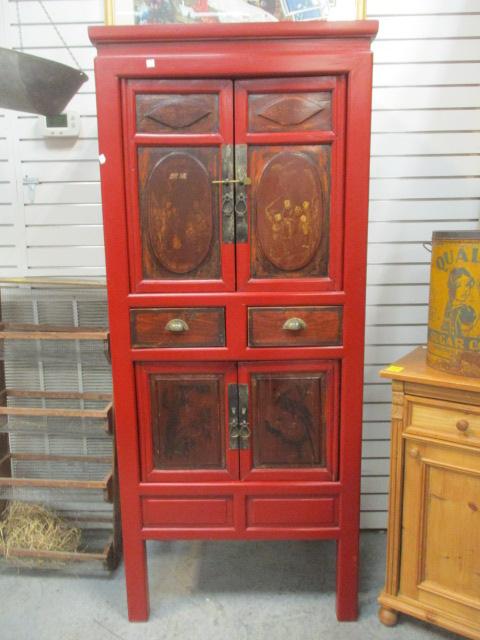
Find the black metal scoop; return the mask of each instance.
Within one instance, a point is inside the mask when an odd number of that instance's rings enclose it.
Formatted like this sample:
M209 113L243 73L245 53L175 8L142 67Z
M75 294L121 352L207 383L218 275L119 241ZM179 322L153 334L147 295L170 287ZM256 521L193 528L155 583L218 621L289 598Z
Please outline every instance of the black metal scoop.
M0 107L44 115L53 115L60 114L88 77L84 72L63 64L40 57L0 47Z

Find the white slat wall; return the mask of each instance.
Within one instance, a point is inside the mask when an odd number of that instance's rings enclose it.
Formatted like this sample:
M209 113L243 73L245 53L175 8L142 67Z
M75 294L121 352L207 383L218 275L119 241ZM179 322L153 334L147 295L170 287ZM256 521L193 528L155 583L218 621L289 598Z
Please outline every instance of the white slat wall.
M362 527L383 528L386 522L389 442L389 385L378 378L378 369L426 341L429 264L429 255L421 244L430 239L432 230L478 228L480 189L480 0L367 0L368 16L380 19L380 32L375 44L368 290L362 500ZM102 235L93 74L94 49L89 45L86 26L102 23L102 0L43 0L57 25L90 79L69 106L81 113L82 129L79 141L46 141L37 135L34 116L0 113L0 275L104 276L103 239ZM36 0L19 0L24 50L70 64L70 58ZM16 1L0 0L7 22L3 38L12 46L19 46ZM25 175L40 179L33 204L21 182Z
M89 78L67 108L81 114L81 131L79 140L42 139L37 130L37 117L26 114L14 114L15 122L11 130L16 154L13 162L21 197L16 203L18 214L23 220L21 233L17 235L18 275L40 276L44 275L93 277L104 276L104 255L99 182L97 131L93 67L95 51L88 40L87 25L103 23L103 0L45 0L44 4L62 35ZM20 47L20 32L18 24L19 11L24 51L73 65L73 61L37 0L2 0L9 27L7 35L9 46ZM32 201L28 188L21 185L25 176L40 180ZM2 151L0 138L0 160Z
M429 241L433 230L478 229L480 189L480 0L367 0L368 16L380 20L379 34L373 46L375 56L372 131L366 349L362 505L362 525L368 528L385 526L388 479L390 384L378 379L378 369L426 341L426 333L430 255L423 246L423 242Z

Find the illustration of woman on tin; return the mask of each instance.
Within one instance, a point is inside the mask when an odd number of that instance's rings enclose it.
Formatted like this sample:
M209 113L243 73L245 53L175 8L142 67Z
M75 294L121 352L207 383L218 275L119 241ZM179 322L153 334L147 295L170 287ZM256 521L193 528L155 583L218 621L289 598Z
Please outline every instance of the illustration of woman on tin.
M461 338L469 336L478 319L478 314L473 303L473 295L475 280L466 268L453 268L449 275L448 284L449 299L446 306L442 326L442 330L450 336L454 338Z

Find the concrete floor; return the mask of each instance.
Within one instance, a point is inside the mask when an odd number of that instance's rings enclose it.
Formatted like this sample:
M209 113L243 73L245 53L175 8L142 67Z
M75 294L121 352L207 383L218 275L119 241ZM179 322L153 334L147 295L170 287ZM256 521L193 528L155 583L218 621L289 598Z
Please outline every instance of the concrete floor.
M330 542L182 542L149 544L151 615L149 623L133 624L127 622L123 570L119 570L111 577L98 578L31 573L19 576L12 570L0 574L0 640L311 640L403 640L454 639L458 636L403 616L396 628L386 628L378 622L376 598L384 580L385 533L370 532L362 534L362 565L360 599L361 613L357 623L337 623L335 616L335 545Z

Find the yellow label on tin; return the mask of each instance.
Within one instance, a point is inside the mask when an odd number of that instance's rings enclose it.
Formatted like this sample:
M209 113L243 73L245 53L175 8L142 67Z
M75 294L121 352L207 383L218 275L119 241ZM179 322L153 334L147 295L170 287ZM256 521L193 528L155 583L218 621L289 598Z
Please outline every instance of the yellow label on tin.
M447 238L438 240L434 239L432 250L431 282L429 312L428 351L427 361L430 366L449 371L456 374L480 377L480 240L475 240Z

